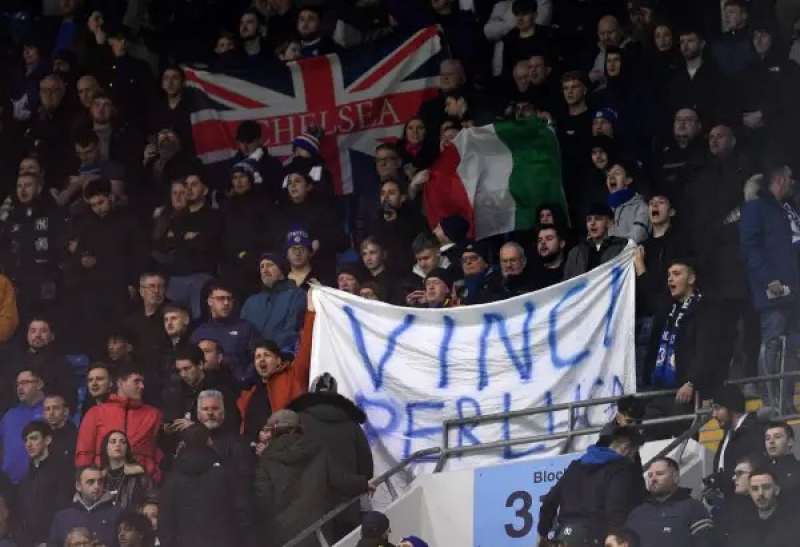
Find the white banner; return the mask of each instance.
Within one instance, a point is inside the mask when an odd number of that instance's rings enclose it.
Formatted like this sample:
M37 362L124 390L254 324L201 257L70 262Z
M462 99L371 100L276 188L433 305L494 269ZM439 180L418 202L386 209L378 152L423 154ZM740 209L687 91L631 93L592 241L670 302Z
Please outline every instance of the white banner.
M419 309L394 306L357 297L329 288L316 288L312 293L317 312L313 340L311 378L327 371L337 379L340 393L354 400L368 415L367 433L372 445L377 474L418 450L442 445L442 423L445 419L481 415L622 394L635 390L634 329L634 276L632 246L615 259L582 276L537 292L495 303L448 309ZM448 438L451 448L567 430L567 411L543 414L533 418L505 420L455 429ZM472 466L533 455L557 455L561 441L529 446L518 446L452 460L447 466ZM612 409L606 405L587 414L581 410L576 428L605 423ZM585 446L589 440L585 438L574 448Z

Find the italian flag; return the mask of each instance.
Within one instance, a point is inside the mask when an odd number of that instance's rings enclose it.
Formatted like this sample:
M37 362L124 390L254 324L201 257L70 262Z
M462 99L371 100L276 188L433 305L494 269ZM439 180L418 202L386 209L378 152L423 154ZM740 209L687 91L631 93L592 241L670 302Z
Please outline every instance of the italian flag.
M427 219L433 229L444 216L460 215L470 222L470 233L476 240L513 231L533 228L538 222L535 210L544 203L558 204L566 214L566 202L561 181L561 159L556 135L545 122L536 118L526 120L497 122L491 125L463 129L442 153L432 168L430 179L424 186L424 196Z

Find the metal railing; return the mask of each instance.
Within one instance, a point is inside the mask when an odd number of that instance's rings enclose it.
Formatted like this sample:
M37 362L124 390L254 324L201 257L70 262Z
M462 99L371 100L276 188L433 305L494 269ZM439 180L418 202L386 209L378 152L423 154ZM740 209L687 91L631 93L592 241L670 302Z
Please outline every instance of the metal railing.
M521 410L446 420L443 424L442 450L434 472L442 471L448 459L454 456L467 455L515 446L557 440L567 440L561 450L563 454L568 452L575 437L597 434L604 428L592 427L575 429L576 422L575 411L579 409L606 405L618 402L623 396L592 399L525 409ZM568 411L568 431L523 437L493 442L454 447L450 447L450 434L452 430L467 425L475 426L488 423L540 415ZM694 413L651 419L636 425L646 427L697 420L698 415L701 411L699 404L699 397L695 397ZM677 394L677 390L672 389L629 394L638 399L650 399Z
M447 420L443 422L442 447L434 447L417 451L385 472L368 482L372 488L385 484L393 501L399 496L391 481L392 477L407 470L410 465L420 460L438 456L434 472L442 471L448 459L457 455L467 455L515 446L558 440L566 440L562 452L568 451L573 439L580 436L598 434L604 427L575 428L576 421L575 410L616 403L622 396L586 400L486 415ZM451 447L449 438L453 428L528 417L563 411L568 411L568 429L562 432L528 436L466 446ZM664 456L697 435L712 418L711 409L701 406L702 398L696 391L694 399L694 413L645 420L636 427L649 428L660 425L687 422L691 422L690 426L643 465L645 469L656 459ZM293 547L315 534L321 547L331 547L322 531L323 527L353 504L358 502L362 496L357 496L340 504L313 523L282 547ZM724 383L733 385L756 384L779 380L780 390L779 405L783 402L782 396L784 384L787 378L800 378L800 371L785 371L782 358L780 373L728 380ZM651 399L675 394L678 390L660 390L629 394L638 399ZM784 419L800 418L800 414L775 416Z
M321 547L331 547L322 531L323 526L343 512L354 503L360 502L361 494L341 503L314 522L288 542L282 547L293 547L315 534ZM393 500L397 499L398 495L395 489L391 484L391 477L403 471L410 465L418 460L439 454L441 450L438 446L415 452L405 459L383 473L369 481L371 489L385 483Z

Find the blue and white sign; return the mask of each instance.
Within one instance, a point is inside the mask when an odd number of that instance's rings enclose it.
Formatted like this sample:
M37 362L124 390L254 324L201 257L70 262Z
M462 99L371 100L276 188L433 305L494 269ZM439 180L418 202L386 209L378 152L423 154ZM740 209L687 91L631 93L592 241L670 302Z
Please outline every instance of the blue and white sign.
M529 547L535 544L538 536L537 528L541 503L540 498L547 493L563 474L564 470L581 454L574 453L566 455L475 469L474 512L474 547Z
M317 314L314 328L311 377L329 371L338 381L339 392L355 401L368 415L367 433L373 448L377 474L418 450L441 445L443 419L466 417L616 395L635 390L634 333L634 278L632 245L614 260L572 280L535 292L492 304L446 309L421 309L401 307L360 298L327 287L312 290ZM566 428L567 412L544 414L534 419L497 421L478 426L466 425L451 433L450 446L460 446L558 431ZM535 454L558 455L563 441L522 446L452 462L449 468L485 465ZM605 408L583 417L578 426L604 424L609 418Z

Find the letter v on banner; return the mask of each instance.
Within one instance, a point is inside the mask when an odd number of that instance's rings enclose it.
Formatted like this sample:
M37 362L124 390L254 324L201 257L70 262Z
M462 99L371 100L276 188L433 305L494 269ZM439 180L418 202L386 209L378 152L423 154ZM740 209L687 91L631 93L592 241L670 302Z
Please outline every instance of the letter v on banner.
M403 322L391 331L386 340L386 346L383 353L378 362L377 366L374 365L369 355L364 337L363 328L352 307L344 305L343 310L349 321L353 337L360 356L365 367L368 371L372 380L375 389L378 390L382 387L385 366L395 351L398 337L408 330L413 324L415 319L414 315L408 314L404 317Z

